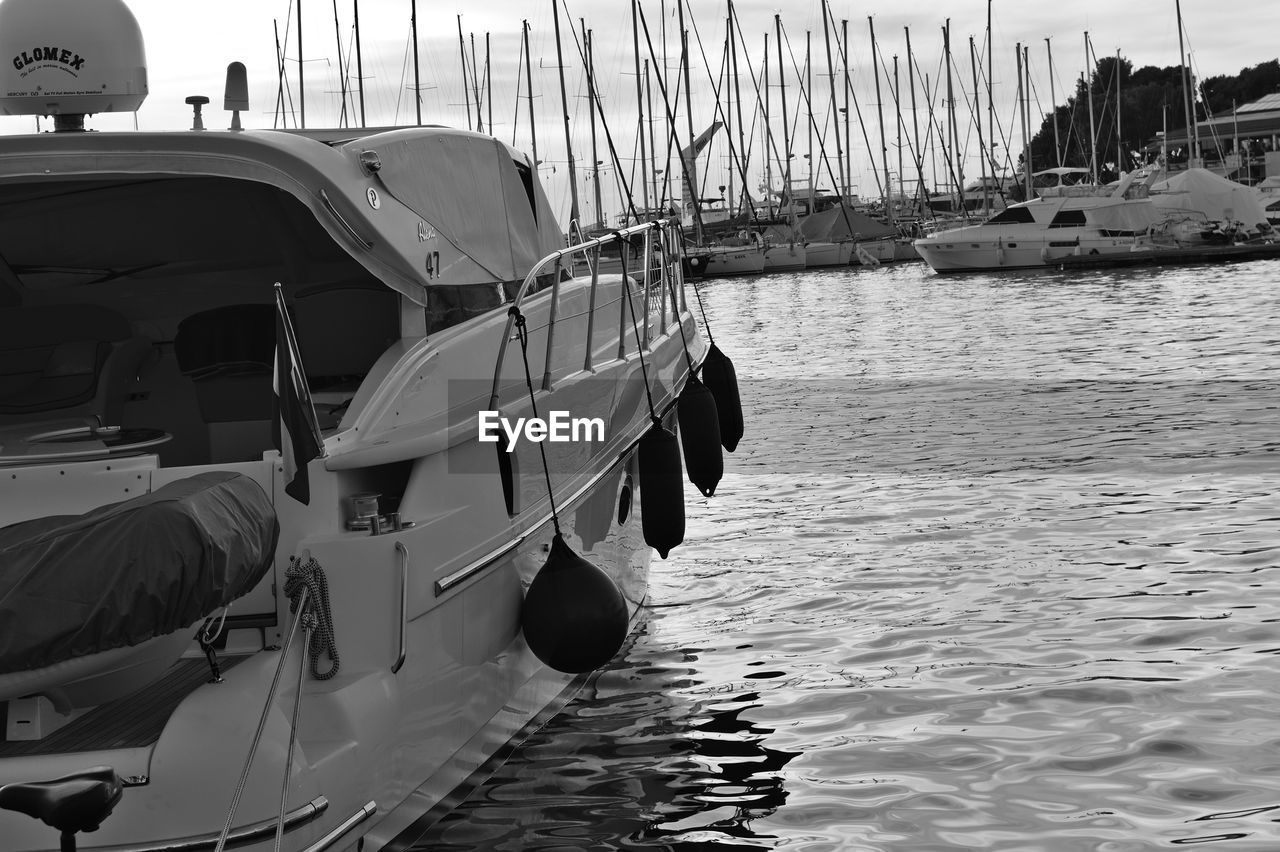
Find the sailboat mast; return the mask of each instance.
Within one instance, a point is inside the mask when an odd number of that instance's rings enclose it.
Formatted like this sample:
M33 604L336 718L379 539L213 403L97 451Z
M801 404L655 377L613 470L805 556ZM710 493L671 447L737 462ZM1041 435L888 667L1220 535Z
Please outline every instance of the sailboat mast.
M573 154L570 129L570 120L564 76L559 18L557 0L552 0L558 74L561 97L566 147L568 158L568 166L571 201L570 218L571 222L578 221L580 217L580 211L576 180L576 171Z
M951 157L956 167L955 176L957 193L960 207L962 212L966 212L966 201L964 192L963 167L958 149L958 130L956 125L954 91L951 71L952 67L952 58L950 46L950 19L947 18L943 29L944 39L944 60L946 67L946 82L948 117L948 143Z
M1015 48L1017 55L1018 91L1021 132L1023 139L1023 158L1025 186L1027 190L1026 197L1030 200L1032 189L1032 175L1030 126L1028 113L1029 91L1029 67L1027 63L1027 49L1019 42Z
M738 64L736 46L736 19L732 0L728 0L727 4L730 27L729 35L734 97L739 143L739 149L742 159L742 197L738 200L740 213L743 199L750 203L751 196L748 181L749 154L745 144L745 126L743 120L738 71Z
M990 164L992 177L994 182L997 173L995 157L996 124L994 118L994 102L992 96L992 77L994 73L992 28L992 0L987 0L986 43L987 50L986 81L988 116L987 126L991 141L989 150L983 150L983 156Z
M848 20L843 18L841 22L842 32L842 46L841 50L843 67L844 97L843 117L844 121L844 149L848 153L845 161L844 184L841 195L846 198L852 185L852 150L850 142L850 97L851 87L848 64L849 49L848 32Z
M923 152L920 146L920 140L918 126L916 95L916 88L914 76L915 65L913 52L910 39L909 27L904 27L906 42L909 85L911 100L911 109L913 124L913 158L915 162L918 182L917 189L917 197L921 208L920 213L924 212L926 195L923 171Z
M1025 95L1027 105L1025 115L1024 137L1026 149L1025 174L1027 185L1031 186L1033 175L1033 154L1031 144L1033 138L1031 120L1031 81L1029 57L1029 49L1028 45L1022 45L1022 51L1023 65L1026 78Z
M690 142L690 154L687 166L687 179L693 211L696 243L702 244L702 223L700 211L700 197L696 166L697 153L694 149L695 139L693 128L691 89L689 65L688 32L685 27L684 16L684 0L678 0L677 7L682 50L681 55L681 70L684 78L687 130Z
M338 61L338 74L340 86L340 94L341 102L338 126L347 128L349 120L347 106L346 68L343 61L340 25L338 15L337 0L333 0L333 17L335 28L335 43L337 47Z
M901 115L900 84L898 56L893 54L893 95L895 102L895 108L899 185L899 201L905 201L905 176L903 168L903 124Z
M792 179L791 164L791 141L789 131L785 79L785 65L783 60L780 15L775 13L775 30L776 48L778 55L778 70L784 139L783 162L782 166L783 176L783 190L784 196L787 200L789 210L794 211L791 201L791 183Z
M1190 71L1189 62L1184 61L1186 56L1183 39L1183 27L1180 6L1180 0L1175 0L1175 5L1177 20L1181 74L1183 88L1187 146L1187 164L1188 168L1196 166L1195 158L1196 140L1193 134L1193 114L1192 87L1190 81Z
M814 212L814 179L815 175L813 140L812 105L812 74L811 51L811 32L806 30L806 56L805 67L806 71L805 96L809 104L810 121L806 122L807 139L808 179L808 205L807 210L810 215Z
M469 34L470 48L470 64L471 84L474 94L476 131L484 133L484 121L482 114L481 82L477 71L476 50L474 32Z
M643 189L643 204L646 212L652 208L648 169L648 155L646 147L644 91L641 75L641 61L638 37L638 25L636 15L636 5L639 0L632 0L631 7L633 30L633 46L636 81L636 93L638 109L638 119L637 130L640 154L641 182Z
M595 220L598 225L603 225L604 220L599 177L599 166L595 112L595 91L594 80L592 31L587 30L584 19L580 19L580 24L582 29L586 55L586 77L588 89L589 116L591 131L592 171L593 192L595 207Z
M461 65L462 73L462 85L467 113L467 130L474 130L474 126L471 114L471 102L467 69L467 59L465 41L461 24L461 15L456 15L457 23Z
M529 34L529 26L526 18L522 23L522 34L524 50L526 84L530 127L531 142L535 175L539 164L536 135L534 100L533 100Z
M764 54L762 74L763 96L763 113L765 136L765 149L764 153L765 173L765 198L770 217L773 216L771 161L770 154L773 148L769 110L769 69L768 32L763 35L764 49Z
M1097 158L1097 146L1093 96L1093 83L1096 72L1096 63L1090 61L1092 51L1088 31L1084 31L1086 80L1090 133L1090 170L1093 181L1096 185L1099 181L1099 174ZM1019 50L1019 59L1022 54Z
M493 105L492 90L491 57L490 46L490 33L486 32L485 37L485 49L486 61L485 65L486 99L488 116L489 134L494 135L494 128L492 114Z
M1059 137L1059 131L1056 108L1056 94L1054 84L1054 70L1052 61L1051 42L1050 38L1045 38L1049 71L1049 76L1051 95L1051 104L1054 136L1056 165L1060 168L1063 164L1063 160Z
M421 112L420 74L416 5L416 0L411 1L411 35L413 43L414 75L414 94L416 113L416 122L419 127L422 123Z
M644 82L645 98L649 119L646 127L641 131L647 133L649 144L649 169L653 183L653 201L655 209L663 207L665 201L663 188L666 182L659 183L657 163L657 150L656 139L654 135L654 112L652 96L652 76L650 72L651 63L650 59L644 59Z
M367 127L365 109L361 43L359 16L359 0L353 0L355 41L357 72L358 98L361 127Z
M276 111L273 122L273 128L278 127L284 119L287 128L287 121L284 116L285 108L285 99L284 95L285 87L285 68L283 55L280 43L278 20L273 19L273 27L275 39L277 60L278 84L277 102Z
M733 155L733 140L734 136L733 115L733 95L728 86L728 80L725 80L725 97L730 100L729 108L724 111L726 130L726 137L730 151L730 162L728 172L727 214L730 218L734 215L735 197L735 169L736 159ZM730 41L732 37L731 30L731 18L726 18L726 38L723 50L722 70L727 75L732 75L733 67L729 59Z
M873 18L868 15L868 21L871 44L871 59L873 67L880 138L880 148L882 163L882 168L885 178L883 200L884 209L889 225L894 223L894 214L891 195L890 175L887 156L887 146L884 128L882 99L880 81L878 56L874 28Z
M829 81L831 112L833 119L837 114L835 80L830 41L828 6L827 0L822 0L822 15L827 71ZM835 137L837 153L837 166L841 183L844 184L845 168L844 148L842 142L838 120L837 118ZM844 186L834 187L837 193L843 196Z
M1122 113L1121 94L1121 60L1120 51L1117 47L1116 56L1116 82L1117 86L1116 93L1117 97L1116 112L1117 156L1116 162L1117 178L1124 168L1124 147L1121 126Z
M305 92L303 62L303 20L302 5L301 1L298 5L298 60L299 86L299 126L305 129Z
M970 36L969 41L974 97L974 115L980 151L985 152L985 147L982 133L981 114L979 108L980 102L979 83L977 67L976 49L974 39ZM991 206L990 190L987 180L986 156L980 156L980 171L982 187L984 213L990 214Z

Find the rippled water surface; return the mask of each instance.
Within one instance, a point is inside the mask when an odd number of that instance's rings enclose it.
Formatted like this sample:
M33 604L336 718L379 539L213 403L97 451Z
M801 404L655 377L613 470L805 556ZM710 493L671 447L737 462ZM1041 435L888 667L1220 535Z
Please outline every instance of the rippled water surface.
M631 649L576 702L534 736L423 844L430 849L1103 850L1117 852L1210 844L1227 852L1280 849L1280 383L1280 262L1205 267L940 278L920 264L705 282L702 291L715 340L737 365L748 430L715 497L705 501L689 486L687 543L653 566L650 621Z

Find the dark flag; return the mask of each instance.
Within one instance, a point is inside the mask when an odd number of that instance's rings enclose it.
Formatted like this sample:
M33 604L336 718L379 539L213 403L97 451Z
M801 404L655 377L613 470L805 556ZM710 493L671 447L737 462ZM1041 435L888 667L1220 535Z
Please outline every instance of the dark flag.
M305 505L309 504L310 492L307 464L323 454L319 427L298 352L296 340L279 282L275 286L276 316L276 344L275 351L273 440L282 457L286 483L285 492Z

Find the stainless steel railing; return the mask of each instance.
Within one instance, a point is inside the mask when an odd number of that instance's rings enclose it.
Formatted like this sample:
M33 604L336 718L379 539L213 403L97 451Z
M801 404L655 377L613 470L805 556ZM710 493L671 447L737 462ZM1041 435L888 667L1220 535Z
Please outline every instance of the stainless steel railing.
M643 236L639 271L626 267L629 278L639 272L642 305L635 306L627 295L620 302L617 360L626 357L628 335L632 330L630 311L636 311L636 319L644 317L640 347L647 351L652 345L649 320L652 298L659 298L659 335L665 334L670 320L679 323L679 314L687 309L682 262L683 255L677 220L670 219L636 225L568 246L544 257L529 271L508 307L509 314L496 358L489 406L490 410L498 409L503 368L520 310L526 298L547 288L536 289L538 279L552 266L551 301L547 321L545 352L540 386L543 391L553 389L552 370L557 327L560 320L561 272L567 261L571 268L584 261L591 278L588 317L584 338L582 363L584 371L594 368L594 340L597 330L597 299L600 282L601 251L607 247L618 244L625 259L634 237Z

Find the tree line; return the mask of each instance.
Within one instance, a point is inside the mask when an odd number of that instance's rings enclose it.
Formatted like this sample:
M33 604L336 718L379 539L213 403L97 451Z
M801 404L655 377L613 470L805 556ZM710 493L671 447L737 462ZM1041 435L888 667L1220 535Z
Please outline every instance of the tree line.
M1147 66L1134 70L1129 60L1109 55L1098 59L1090 80L1078 79L1073 94L1053 112L1046 115L1031 143L1032 163L1036 170L1058 165L1088 167L1090 159L1089 93L1091 88L1100 176L1103 180L1114 180L1120 171L1128 170L1147 161L1144 150L1166 126L1172 130L1186 126L1181 67ZM1208 77L1199 82L1199 91L1195 103L1197 120L1230 115L1234 108L1280 90L1280 60L1273 59L1241 70L1238 74ZM1120 131L1117 135L1117 72L1120 92ZM1185 159L1185 152L1171 152L1171 160ZM1057 123L1058 148L1055 152L1055 118Z

